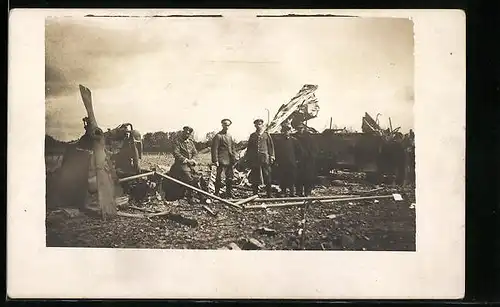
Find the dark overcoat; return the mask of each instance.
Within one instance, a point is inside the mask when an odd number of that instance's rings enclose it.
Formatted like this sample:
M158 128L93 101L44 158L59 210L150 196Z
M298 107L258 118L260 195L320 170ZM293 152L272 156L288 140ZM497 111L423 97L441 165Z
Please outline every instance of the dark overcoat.
M302 154L302 148L298 140L295 137L291 136L289 138L285 138L281 140L279 144L276 148L276 161L277 165L278 177L279 181L282 186L288 186L295 185L297 176L297 168L298 162L301 158Z
M250 136L248 141L247 148L245 155L245 159L248 164L250 168L259 166L263 164L271 164L269 160L274 159L275 155L274 143L271 137L268 132L264 132L259 136L258 132L253 132ZM264 149L262 153L259 153L259 147Z
M316 161L318 154L318 147L315 141L308 131L304 133L297 133L295 136L299 142L301 149L301 156L298 163L297 171L297 179L302 182L313 182L316 178Z

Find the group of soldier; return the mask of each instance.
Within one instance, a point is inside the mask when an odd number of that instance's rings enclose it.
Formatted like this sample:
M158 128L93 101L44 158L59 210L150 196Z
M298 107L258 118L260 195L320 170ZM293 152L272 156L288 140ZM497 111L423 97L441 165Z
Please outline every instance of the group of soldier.
M263 119L256 119L253 123L256 130L249 135L246 151L241 160L237 158L236 142L230 134L229 129L232 123L230 119L221 120L222 129L211 139L211 164L216 167L215 185L215 194L220 195L223 173L225 178L226 198L233 198L233 188L234 170L250 168L249 180L254 195L259 193L259 186L264 185L266 197L272 197L272 181L278 181L281 192L279 196L310 196L316 177L316 164L318 149L314 139L301 123L293 127L298 131L292 135L292 128L288 125L282 125L282 135L273 140L266 130ZM411 129L407 135L397 132L392 138L388 137L380 149L378 164L382 173L392 175L395 184L415 183L415 147L414 134ZM200 187L201 178L196 168L197 163L196 159L198 152L192 139L193 129L186 125L175 143L173 154L175 161L170 170L170 175L190 185ZM116 168L125 172L121 175L126 177L138 172L138 165L137 161L130 165L131 156L135 145L126 143L115 157ZM169 186L164 189L171 193L172 200L185 196L190 200L193 196L193 190L183 188L173 189ZM80 143L87 141L87 148L91 148L87 132ZM88 119L84 117L84 128L88 128ZM140 149L139 156L143 153Z
M291 135L291 126L282 126L283 136L278 151L269 133L265 129L264 122L261 118L254 121L255 131L249 135L246 151L242 159L237 159L236 142L229 132L229 128L232 123L230 119L221 120L222 129L213 138L211 142L211 162L216 167L215 194L219 196L222 186L222 175L225 175L226 198L232 198L234 169L243 165L250 169L249 180L254 195L259 193L259 187L264 184L266 197L272 197L272 182L273 176L279 183L282 196L310 196L315 178L315 159L317 152L317 148L312 138L303 125L297 125L297 134ZM199 179L195 168L197 164L196 158L197 152L192 138L193 128L185 126L179 139L175 144L173 154L175 161L170 170L171 175L188 184L195 185ZM194 192L188 188L185 196L191 201ZM273 165L278 174L273 175Z

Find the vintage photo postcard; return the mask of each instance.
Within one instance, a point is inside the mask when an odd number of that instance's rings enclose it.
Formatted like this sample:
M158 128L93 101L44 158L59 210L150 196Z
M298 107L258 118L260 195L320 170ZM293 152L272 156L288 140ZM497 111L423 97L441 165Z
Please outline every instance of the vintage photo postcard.
M8 168L8 295L13 298L28 298L353 299L404 299L461 298L464 294L465 272L465 13L453 10L84 10L12 10L9 35Z

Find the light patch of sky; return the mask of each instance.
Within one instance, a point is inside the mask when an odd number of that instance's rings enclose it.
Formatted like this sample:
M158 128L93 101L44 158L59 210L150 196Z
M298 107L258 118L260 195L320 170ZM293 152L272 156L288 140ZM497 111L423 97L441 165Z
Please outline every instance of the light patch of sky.
M238 139L245 139L253 130L252 121L256 118L267 118L266 108L270 110L271 119L282 104L286 103L306 84L317 84L319 88L316 93L321 108L318 118L311 120L308 124L319 130L326 129L332 116L334 125L360 130L362 117L365 111L374 116L382 112L381 124L391 116L394 127L401 126L405 131L413 127L413 99L408 98L413 89L413 36L411 22L402 20L340 19L332 18L304 19L174 19L96 19L84 20L71 20L66 22L97 26L133 34L139 37L138 43L154 39L158 44L158 49L115 59L111 53L105 57L107 71L104 77L99 71L93 71L86 84L93 90L95 110L100 126L113 127L125 122L131 122L141 133L177 130L186 125L193 126L198 137L203 137L207 132L220 129L220 119L227 117L233 120L232 133ZM58 110L67 115L47 124L47 132L61 139L73 139L83 132L70 130L79 124L85 112L77 91L47 98L47 112L53 114ZM120 80L112 86L98 87L99 77ZM82 53L79 65L92 66L92 59ZM67 76L71 82L80 83ZM65 21L58 24L64 28ZM70 39L62 36L61 41Z

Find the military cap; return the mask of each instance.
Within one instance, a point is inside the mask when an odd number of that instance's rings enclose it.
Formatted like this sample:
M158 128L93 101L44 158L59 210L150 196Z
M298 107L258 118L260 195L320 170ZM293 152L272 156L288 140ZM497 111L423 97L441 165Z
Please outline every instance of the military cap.
M259 123L262 124L265 122L261 119L256 119L256 121L255 119L253 123L255 124Z
M226 118L227 119L222 119L221 122L221 124L225 124L230 125L232 124L232 121L231 120Z
M184 132L191 133L193 132L193 128L192 128L188 126L184 126L183 129Z

